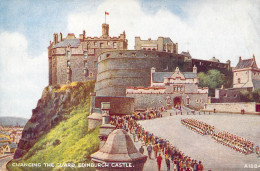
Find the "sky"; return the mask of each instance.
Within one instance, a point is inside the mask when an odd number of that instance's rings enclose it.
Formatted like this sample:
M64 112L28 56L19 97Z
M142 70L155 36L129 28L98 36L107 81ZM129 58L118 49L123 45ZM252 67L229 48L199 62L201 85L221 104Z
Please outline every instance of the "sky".
M260 0L254 0L167 0L64 0L60 1L56 0L0 0L0 116L13 116L30 118L44 87L48 86L48 62L47 47L53 39L53 33L58 33L62 32L65 37L69 33L74 33L77 37L85 30L88 37L101 36L101 26L104 21L104 11L110 12L106 19L110 27L110 36L119 36L124 30L127 36L129 49L134 49L134 40L135 36L140 36L142 40L150 38L156 39L160 36L169 37L179 45L179 54L183 51L189 51L193 58L205 59L209 59L214 56L222 62L230 60L233 67L237 64L240 55L243 59L250 58L255 55L259 67L260 65Z

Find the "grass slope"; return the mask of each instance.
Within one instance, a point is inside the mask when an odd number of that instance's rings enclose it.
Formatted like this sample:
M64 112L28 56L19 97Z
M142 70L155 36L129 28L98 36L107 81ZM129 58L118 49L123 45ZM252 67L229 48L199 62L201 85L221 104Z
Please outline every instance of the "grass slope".
M31 167L12 167L10 162L8 166L9 170L71 170L71 168L64 168L58 167L52 168L43 166L43 163L85 163L89 163L91 154L98 150L99 144L99 128L92 130L88 131L88 123L87 116L89 115L90 99L89 93L93 91L94 87L94 82L89 82L85 83L72 83L70 86L58 88L52 91L65 91L69 88L72 89L72 96L80 100L77 106L73 105L73 109L67 116L66 114L67 119L60 122L57 126L52 129L46 134L40 138L37 142L22 158L17 161L12 162L19 163L42 163L42 166L39 168Z

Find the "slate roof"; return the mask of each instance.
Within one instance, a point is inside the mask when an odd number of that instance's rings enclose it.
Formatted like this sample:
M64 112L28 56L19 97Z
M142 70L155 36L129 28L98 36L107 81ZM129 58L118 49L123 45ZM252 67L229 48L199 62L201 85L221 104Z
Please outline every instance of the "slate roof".
M239 62L235 68L235 69L239 69L248 68L252 65L253 61L253 58L249 59L247 59L239 61Z
M5 137L1 137L0 140L9 140L9 139Z
M16 143L13 143L9 144L9 146L12 150L12 148L17 148L17 144Z
M189 52L185 52L183 50L181 54L187 57L191 57L190 53Z
M260 80L252 80L254 89L260 89Z
M162 82L164 81L164 77L170 78L169 77L174 73L172 72L154 72L156 73L152 73L152 78L153 82L157 83Z
M8 145L8 143L0 143L0 147L5 146L3 145Z
M78 39L66 39L54 45L52 48L65 47L69 46L67 45L69 44L74 48L79 46L80 44L80 40Z
M191 79L192 78L196 78L197 76L197 74L192 72L184 72L181 74L183 74L185 78Z
M166 44L167 43L168 44L173 43L171 39L169 37L165 37L163 40L163 43Z
M171 75L175 72L154 72L156 73L152 73L152 76L153 82L158 83L162 82L164 81L164 77L168 78L172 76ZM188 79L195 78L197 77L197 74L192 72L183 72L181 73L185 76L184 77Z

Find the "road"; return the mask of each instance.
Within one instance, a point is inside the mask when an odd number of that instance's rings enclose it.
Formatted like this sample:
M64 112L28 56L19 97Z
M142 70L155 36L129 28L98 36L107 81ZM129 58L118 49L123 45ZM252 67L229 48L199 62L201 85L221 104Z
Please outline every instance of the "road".
M6 171L6 165L9 161L13 159L13 155L3 158L0 159L0 171Z
M245 155L235 151L227 147L215 142L210 136L202 136L188 129L181 124L181 118L193 118L205 122L214 126L219 130L227 131L229 132L248 139L251 141L255 142L256 145L260 145L260 116L252 115L224 114L215 114L213 115L179 115L167 116L162 118L158 118L153 120L149 120L139 121L146 131L149 131L160 137L164 138L168 140L175 146L184 153L192 158L197 160L201 160L204 166L205 170L244 170L248 166L250 167L251 164L257 164L259 171L260 169L260 158L257 158L255 154ZM154 163L153 170L156 170L156 163Z

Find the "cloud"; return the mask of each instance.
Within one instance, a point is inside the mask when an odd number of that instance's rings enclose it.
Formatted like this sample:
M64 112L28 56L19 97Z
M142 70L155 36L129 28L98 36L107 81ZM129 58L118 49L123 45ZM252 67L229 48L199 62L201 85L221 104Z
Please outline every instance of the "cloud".
M31 110L36 106L37 101L40 97L43 89L47 84L48 76L48 70L47 51L36 57L31 57L28 52L28 42L25 36L19 33L15 32L5 32L0 33L1 40L0 45L0 71L1 75L0 80L1 81L0 88L0 112L2 116L19 116L28 118L31 114Z
M259 31L260 27L260 1L234 0L226 1L222 0L216 1L189 1L182 7L185 17L177 15L170 11L171 6L167 9L162 7L153 13L146 13L141 7L141 1L129 0L124 1L118 0L107 0L98 6L96 10L93 9L87 12L71 13L68 18L68 31L80 34L84 28L88 36L101 36L101 25L104 21L104 11L111 12L107 17L107 21L110 25L110 35L117 36L125 29L129 44L129 49L134 49L134 37L139 35L143 39L151 38L156 40L158 36L169 36L175 42L179 42L179 52L189 50L194 58L208 59L214 56L218 58L223 62L230 59L234 67L237 64L239 55L243 58L250 58L254 53L260 67L260 35Z

